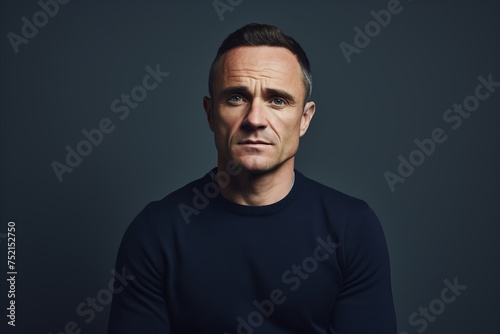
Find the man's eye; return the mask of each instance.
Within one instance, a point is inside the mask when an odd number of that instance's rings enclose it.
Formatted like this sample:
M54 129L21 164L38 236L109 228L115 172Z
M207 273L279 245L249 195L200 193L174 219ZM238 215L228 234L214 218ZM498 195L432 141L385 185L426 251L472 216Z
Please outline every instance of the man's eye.
M283 106L287 103L286 102L284 99L280 98L274 98L272 101L273 104L277 106Z
M228 102L233 103L237 103L242 101L242 100L241 96L232 96L228 98Z

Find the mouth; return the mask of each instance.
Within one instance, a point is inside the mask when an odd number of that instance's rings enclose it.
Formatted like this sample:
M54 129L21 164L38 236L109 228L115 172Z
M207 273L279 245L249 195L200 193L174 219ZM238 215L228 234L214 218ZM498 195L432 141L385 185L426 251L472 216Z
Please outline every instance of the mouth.
M237 145L272 145L271 143L259 140L245 140L237 143L239 144Z

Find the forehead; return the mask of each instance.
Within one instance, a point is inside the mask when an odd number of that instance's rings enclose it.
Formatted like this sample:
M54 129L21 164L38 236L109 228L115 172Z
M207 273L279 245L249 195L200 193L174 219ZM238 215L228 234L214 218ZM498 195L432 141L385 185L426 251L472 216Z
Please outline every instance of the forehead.
M230 50L223 56L219 71L220 75L215 86L223 87L229 85L240 84L247 85L256 80L265 83L280 86L272 88L280 88L289 87L290 89L303 86L302 77L302 71L299 63L295 55L287 49L282 47L262 46L242 46Z

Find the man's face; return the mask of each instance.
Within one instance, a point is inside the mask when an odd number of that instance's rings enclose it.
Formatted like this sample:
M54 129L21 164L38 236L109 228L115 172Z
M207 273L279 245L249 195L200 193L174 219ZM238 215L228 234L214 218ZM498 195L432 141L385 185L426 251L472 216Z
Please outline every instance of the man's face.
M285 48L264 46L254 47L246 46L229 50L223 57L214 81L212 99L205 97L204 104L210 127L213 132L219 157L219 163L226 163L232 160L241 166L244 170L254 173L264 173L275 169L285 163L293 165L293 158L298 148L300 137L305 134L315 110L314 102L309 102L304 105L306 94L302 71L295 55Z

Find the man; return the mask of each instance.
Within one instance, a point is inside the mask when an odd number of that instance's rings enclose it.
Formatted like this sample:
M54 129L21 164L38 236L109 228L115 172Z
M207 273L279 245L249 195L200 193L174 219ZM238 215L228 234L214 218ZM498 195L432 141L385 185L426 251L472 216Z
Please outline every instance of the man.
M139 333L157 334L174 333L296 333L389 334L396 332L387 247L379 221L365 202L348 196L309 179L294 169L294 158L300 139L306 132L315 111L315 103L310 101L312 84L309 62L304 51L296 41L271 25L250 24L232 33L222 44L210 70L209 85L210 97L205 97L203 103L218 152L217 167L204 176L160 200L147 205L131 224L126 232L119 250L116 267L134 278L127 287L113 296L108 334Z

